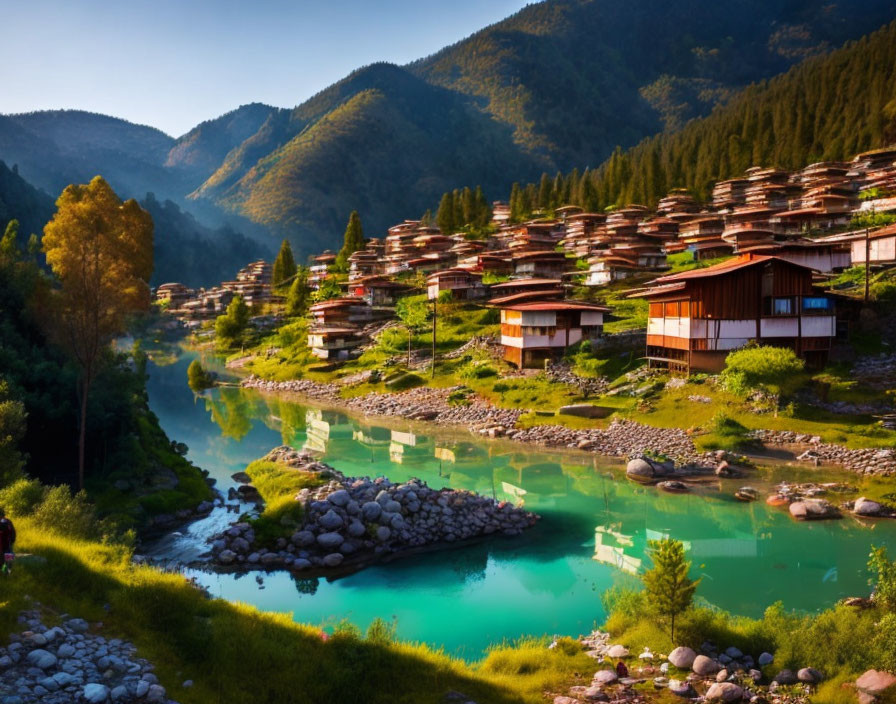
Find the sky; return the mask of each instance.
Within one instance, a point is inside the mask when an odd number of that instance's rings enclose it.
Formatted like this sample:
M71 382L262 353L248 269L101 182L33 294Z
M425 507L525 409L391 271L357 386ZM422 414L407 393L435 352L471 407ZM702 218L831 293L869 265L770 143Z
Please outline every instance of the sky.
M402 64L429 54L521 9L526 0L153 0L0 0L0 13L3 39L0 43L0 114L47 109L74 108L104 113L157 128L178 137L197 124L252 101L290 108L361 66L380 60Z

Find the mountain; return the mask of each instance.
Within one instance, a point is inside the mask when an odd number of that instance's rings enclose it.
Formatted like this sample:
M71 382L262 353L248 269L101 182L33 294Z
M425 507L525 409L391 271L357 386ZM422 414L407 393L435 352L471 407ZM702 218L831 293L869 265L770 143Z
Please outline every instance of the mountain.
M881 29L830 54L811 58L780 76L750 85L707 117L690 122L678 132L655 135L626 151L618 150L600 168L590 173L597 208L634 202L652 205L672 188L685 187L702 200L709 198L713 182L738 175L753 165L771 165L794 170L816 161L849 159L858 152L896 142L896 21ZM582 186L570 188L581 200Z
M154 226L154 270L151 282L153 286L170 281L178 281L191 287L208 286L233 278L236 272L249 262L262 258L270 259L273 255L270 249L227 226L212 229L202 224L187 212L181 210L176 203L169 200L161 202L150 193L139 204L152 215Z
M844 0L822 6L808 0L735 0L731 2L646 0L635 4L621 0L553 0L528 6L515 15L433 55L403 67L380 64L361 69L290 111L271 113L257 133L229 153L224 162L190 197L210 201L290 237L303 252L336 244L350 209L358 208L368 234L379 233L392 222L434 206L443 190L463 184L481 184L492 198L507 192L512 181L535 178L540 172L601 164L617 145L630 146L659 131L671 131L723 104L749 82L776 75L804 59L823 53L894 18L891 2Z
M50 219L55 211L54 201L49 195L31 185L20 176L16 167L10 168L0 160L0 234L4 231L9 221L15 219L19 221L19 244L24 245L31 233L42 234L44 224Z
M122 195L140 197L149 190L198 212L204 219L219 218L218 208L262 226L274 237L289 236L299 254L337 244L350 210L358 208L368 235L380 234L392 222L435 206L441 192L457 186L481 184L492 199L506 193L512 181L535 179L541 173L600 165L617 146L630 147L657 133L674 134L732 100L748 84L775 76L890 22L895 14L891 0L730 0L722 4L714 0L549 0L531 5L453 45L406 66L375 64L358 70L291 110L251 103L200 125L176 140L155 130L75 110L0 117L0 158L19 165L24 178L54 194L68 183L102 173Z

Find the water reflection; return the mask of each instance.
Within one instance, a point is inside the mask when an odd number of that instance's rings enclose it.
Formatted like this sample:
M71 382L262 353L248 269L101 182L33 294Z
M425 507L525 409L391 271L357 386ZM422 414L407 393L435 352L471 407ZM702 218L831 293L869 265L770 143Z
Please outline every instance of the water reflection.
M398 482L417 476L432 485L467 489L525 506L543 516L538 526L519 539L494 541L383 565L334 582L296 579L286 573L266 575L264 591L252 580L228 576L196 575L213 593L272 609L293 611L298 620L324 624L348 617L364 629L374 617L397 617L401 637L423 640L475 657L488 643L532 633L579 633L603 618L597 594L617 583L631 583L643 564L647 541L670 535L685 542L695 575L703 578L698 594L710 602L742 614L757 615L776 600L794 608L816 609L866 589L865 561L871 544L894 543L896 523L878 523L873 530L849 519L830 523L798 524L763 503L743 504L731 498L739 483L723 480L684 495L672 495L624 481L620 466L582 453L539 452L509 443L478 441L468 434L452 433L395 420L386 427L333 411L312 408L236 388L218 388L197 401L185 385L187 358L164 368L151 368L150 403L170 435L189 444L191 459L211 472L223 490L232 483L229 475L282 442L310 450L348 475L386 476ZM201 523L163 548L171 555L180 550L199 551L211 528ZM749 480L760 489L796 471L782 467Z

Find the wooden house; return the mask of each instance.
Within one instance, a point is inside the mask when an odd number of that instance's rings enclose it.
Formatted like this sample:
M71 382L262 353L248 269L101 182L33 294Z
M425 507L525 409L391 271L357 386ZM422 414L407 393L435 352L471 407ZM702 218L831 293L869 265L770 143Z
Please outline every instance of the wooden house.
M512 279L508 281L490 285L490 292L494 299L501 298L512 295L526 293L554 291L558 289L564 290L563 283L560 278L539 278L533 277L529 278Z
M652 282L647 291L634 295L646 297L649 303L647 338L647 358L651 367L667 368L676 372L717 372L723 369L727 354L754 340L762 344L790 347L813 367L823 366L836 331L836 317L832 298L815 292L812 285L813 270L776 257L748 254L715 266L662 277Z
M372 313L371 308L363 298L355 297L342 297L319 302L310 306L309 312L313 325L318 328L331 327L345 327L365 324L371 321Z
M567 259L564 253L551 250L530 251L514 253L512 258L514 275L521 277L557 278L567 270Z
M366 337L358 328L348 327L316 327L309 330L307 343L313 355L321 359L334 360L340 360L349 359L360 354L359 347L366 341Z
M179 309L182 304L192 299L194 295L194 291L183 284L175 282L160 284L155 291L155 300L166 305L169 310Z
M541 368L546 360L562 355L567 348L584 340L594 340L602 335L606 307L590 303L571 301L533 301L506 304L501 307L501 342L504 348L504 359L520 368Z
M408 292L410 287L404 284L392 280L384 276L376 275L362 278L350 283L348 287L349 295L362 299L373 308L393 307L396 303L398 298Z
M453 268L432 273L427 279L427 294L429 300L437 299L440 293L448 290L454 300L477 300L487 297L488 287L482 284L482 274L465 269Z

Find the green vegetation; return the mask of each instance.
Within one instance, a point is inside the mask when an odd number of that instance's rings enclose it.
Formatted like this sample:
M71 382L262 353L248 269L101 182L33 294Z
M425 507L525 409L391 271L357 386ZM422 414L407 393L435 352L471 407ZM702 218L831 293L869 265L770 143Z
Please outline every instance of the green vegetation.
M720 376L720 381L725 388L739 395L744 395L757 388L766 391L774 397L777 404L782 396L791 394L805 383L804 369L805 364L792 349L767 346L748 346L730 353L726 359L726 367Z
M283 286L296 274L297 270L290 243L288 239L283 239L280 249L273 263L271 283L274 290Z
M468 187L444 193L440 200L436 216L436 222L443 234L449 235L461 231L476 234L486 233L492 217L492 210L486 199L481 187L477 186L474 190Z
M338 254L334 266L337 271L344 272L348 271L348 258L355 252L363 249L365 243L361 221L357 211L353 210L350 215L343 238L343 245Z
M247 466L246 471L255 487L264 501L264 509L261 515L251 521L257 538L263 546L272 547L277 538L291 535L301 523L303 515L302 504L296 501L295 496L302 488L314 488L323 484L325 480L320 473L311 473L294 469L285 464L264 460L255 460Z
M651 540L648 544L648 554L654 565L644 573L642 577L645 587L645 592L648 605L661 619L669 624L669 639L675 643L675 619L690 608L699 580L693 581L687 576L691 565L685 558L684 545L679 541L667 538L661 540Z
M298 267L287 294L285 309L286 316L295 317L304 315L307 311L310 302L309 271L307 267Z
M197 393L214 386L214 377L205 370L198 359L194 359L190 364L187 371L188 383L190 389Z
M250 309L240 295L236 295L229 304L225 313L218 317L215 322L216 342L221 349L230 349L243 345L250 315Z

